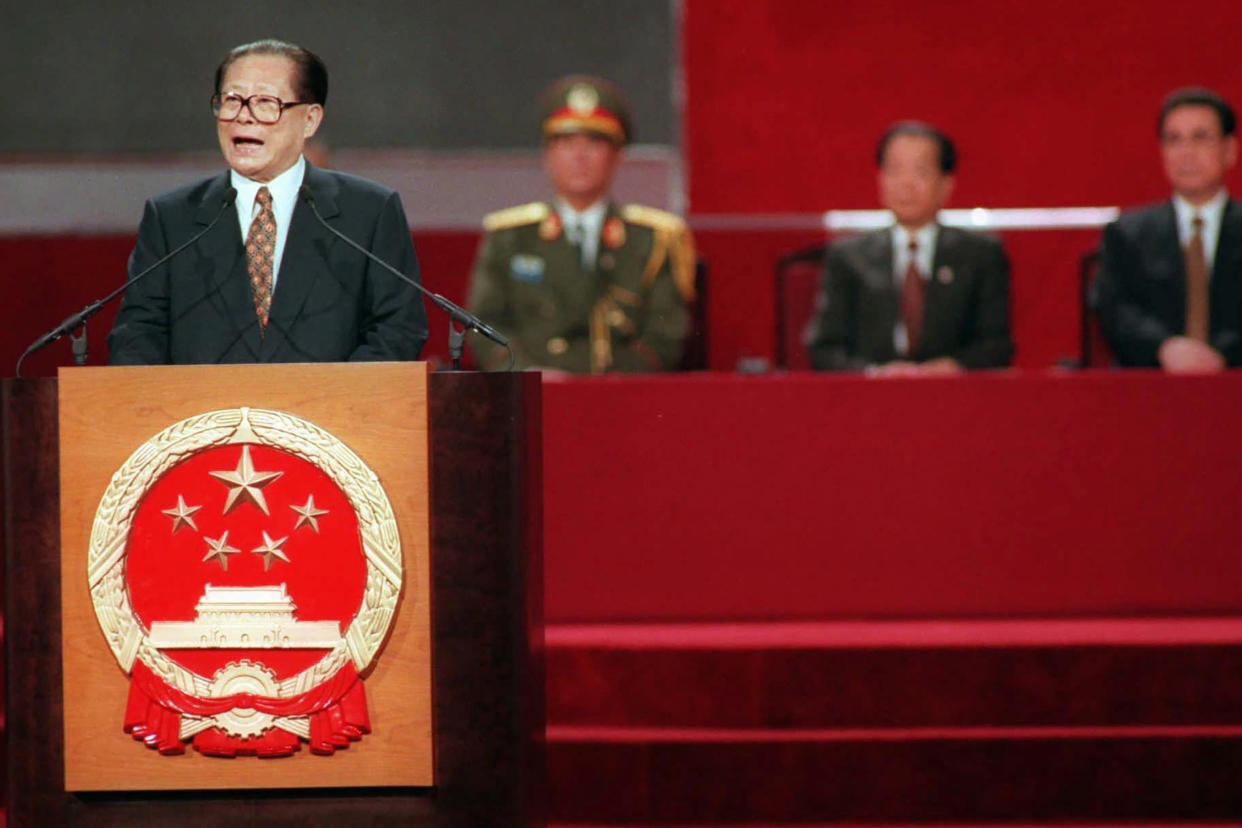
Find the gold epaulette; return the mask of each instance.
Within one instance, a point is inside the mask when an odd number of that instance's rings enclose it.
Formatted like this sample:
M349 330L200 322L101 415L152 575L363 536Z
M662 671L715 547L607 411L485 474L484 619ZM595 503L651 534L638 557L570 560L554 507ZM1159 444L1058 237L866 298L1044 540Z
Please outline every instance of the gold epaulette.
M487 214L483 220L483 226L486 231L492 232L535 223L542 221L548 214L549 208L545 202L533 202L500 210Z
M667 257L669 261L671 273L678 290L686 302L693 301L695 292L694 283L696 260L692 235L684 220L676 215L656 208L631 204L622 207L621 214L625 221L651 228L654 232L652 252L644 271L644 284L650 282L660 270Z
M627 204L622 207L621 212L624 220L673 233L682 232L685 228L685 223L683 219L672 213L652 207L634 204Z

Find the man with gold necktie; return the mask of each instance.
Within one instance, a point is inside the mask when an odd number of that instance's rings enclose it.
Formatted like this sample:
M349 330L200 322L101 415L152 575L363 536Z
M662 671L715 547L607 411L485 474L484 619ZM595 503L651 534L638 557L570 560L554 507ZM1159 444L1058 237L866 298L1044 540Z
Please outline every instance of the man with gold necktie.
M892 226L835 242L829 249L815 311L804 336L812 365L819 370L865 371L878 376L940 375L1007 365L1014 349L1009 335L1008 260L1000 243L989 236L939 224L937 217L955 187L956 149L947 135L929 124L905 120L890 127L879 140L875 153L880 200L893 216Z
M1163 101L1158 120L1158 135L1165 174L1173 188L1172 200L1127 211L1104 230L1100 270L1093 289L1093 303L1118 363L1125 366L1162 368L1174 373L1211 373L1242 364L1242 205L1230 198L1225 186L1226 175L1237 161L1236 116L1231 106L1215 92L1200 87L1175 90Z
M306 49L281 41L264 40L235 47L218 66L211 108L228 172L157 197L147 203L129 265L131 277L202 232L202 237L127 290L108 341L111 364L156 364L332 361L417 359L428 332L421 299L411 287L336 239L313 215L306 194L329 224L414 280L418 278L417 262L402 205L396 192L360 178L312 167L302 151L322 122L329 78L321 60Z
M690 233L683 221L670 213L638 205L616 205L608 194L625 145L633 139L629 104L617 87L597 77L571 76L554 83L541 98L544 170L556 194L552 202L536 202L495 212L484 218L485 234L474 265L469 296L470 310L509 337L517 366L583 373L662 371L678 367L690 319L685 304L693 298L695 259ZM508 353L476 335L470 342L481 368L504 368Z

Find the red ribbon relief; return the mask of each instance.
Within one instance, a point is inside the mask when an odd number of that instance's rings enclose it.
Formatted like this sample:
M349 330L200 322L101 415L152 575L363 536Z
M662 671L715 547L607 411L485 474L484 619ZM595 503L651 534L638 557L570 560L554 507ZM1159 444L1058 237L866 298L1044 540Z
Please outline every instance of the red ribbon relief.
M185 743L179 736L182 715L210 716L236 709L247 709L278 716L308 716L310 727L309 747L312 753L329 756L371 731L363 684L352 664L346 664L329 679L306 692L287 699L242 693L218 698L201 698L184 693L161 680L142 661L134 661L123 730L162 754L175 755L185 753ZM205 755L228 757L239 756L280 757L291 755L300 749L300 738L275 726L254 737L234 737L213 726L194 735L194 748Z

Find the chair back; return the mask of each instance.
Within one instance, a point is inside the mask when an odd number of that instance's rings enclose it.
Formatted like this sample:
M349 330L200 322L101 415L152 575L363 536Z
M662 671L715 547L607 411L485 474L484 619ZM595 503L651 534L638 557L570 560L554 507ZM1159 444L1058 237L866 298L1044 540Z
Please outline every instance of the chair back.
M1108 367L1116 364L1116 360L1100 325L1098 316L1091 304L1092 288L1100 266L1101 254L1097 246L1080 257L1079 277L1080 321L1080 344L1079 367L1084 368Z
M804 331L813 311L815 298L822 278L823 266L828 244L820 244L786 253L777 260L774 277L775 313L774 367L790 370L806 370L810 368L809 357L802 339Z

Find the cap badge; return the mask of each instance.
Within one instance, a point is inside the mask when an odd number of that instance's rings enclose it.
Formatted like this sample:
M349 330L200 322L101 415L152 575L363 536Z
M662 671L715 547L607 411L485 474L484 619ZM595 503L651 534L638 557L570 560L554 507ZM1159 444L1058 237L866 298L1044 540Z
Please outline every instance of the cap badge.
M595 88L587 84L579 83L569 89L566 96L566 103L569 109L580 115L587 115L594 111L599 105L599 95Z

